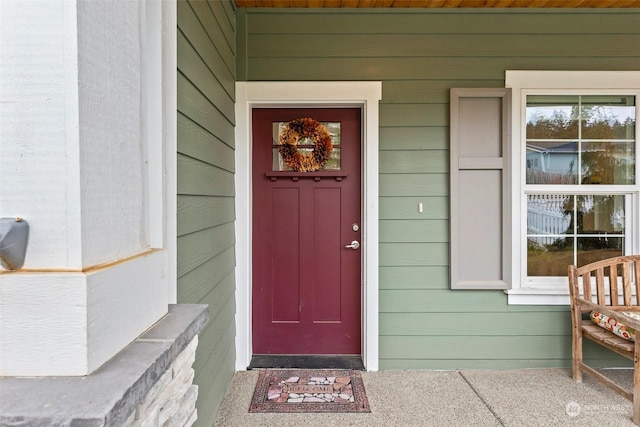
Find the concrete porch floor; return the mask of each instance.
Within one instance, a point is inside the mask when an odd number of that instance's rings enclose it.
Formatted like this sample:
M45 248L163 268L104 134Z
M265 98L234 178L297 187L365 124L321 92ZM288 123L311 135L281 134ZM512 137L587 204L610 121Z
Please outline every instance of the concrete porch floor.
M371 413L336 414L265 414L248 412L259 371L236 372L220 410L215 426L309 426L313 425L362 426L518 426L633 426L631 402L615 394L586 375L581 385L571 380L569 369L528 369L524 370L402 371L363 372L362 376L371 408ZM630 389L633 379L633 370L605 370L604 373Z

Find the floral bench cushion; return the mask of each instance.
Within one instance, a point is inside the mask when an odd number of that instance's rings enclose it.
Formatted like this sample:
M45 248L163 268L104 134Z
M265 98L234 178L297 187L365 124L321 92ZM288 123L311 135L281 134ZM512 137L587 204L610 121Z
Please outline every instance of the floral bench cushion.
M596 311L591 311L590 316L591 320L597 325L627 340L634 342L635 340L635 329L628 327L612 318ZM640 312L622 312L625 314L636 319L640 319Z

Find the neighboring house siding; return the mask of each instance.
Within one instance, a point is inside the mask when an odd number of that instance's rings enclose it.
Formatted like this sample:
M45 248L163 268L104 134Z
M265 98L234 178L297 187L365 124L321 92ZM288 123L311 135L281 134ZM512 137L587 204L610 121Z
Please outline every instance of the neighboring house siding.
M211 0L207 1L178 1L178 121L178 303L207 303L210 308L210 322L200 335L195 366L195 382L199 387L197 425L212 426L234 370L235 357L234 342L235 337L234 220L234 136L235 62L235 12L230 1Z
M449 151L449 88L454 87L504 87L505 69L597 70L640 70L640 10L550 10L538 11L476 10L361 10L238 9L238 80L381 80L384 88L380 111L380 369L520 368L525 367L567 366L570 359L570 321L568 307L509 306L504 292L449 290L449 225L448 221ZM590 348L592 357L605 357L605 353ZM424 213L418 213L418 202L424 202Z

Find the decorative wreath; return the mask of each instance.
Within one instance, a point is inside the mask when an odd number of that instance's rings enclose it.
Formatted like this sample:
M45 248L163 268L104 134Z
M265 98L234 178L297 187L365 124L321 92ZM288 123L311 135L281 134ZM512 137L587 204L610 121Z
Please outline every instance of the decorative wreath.
M302 172L310 172L319 170L326 162L330 157L333 150L332 140L329 132L326 127L316 120L309 118L300 118L291 121L286 125L280 134L278 142L279 146L279 153L286 164L295 171ZM305 153L298 151L297 146L298 142L304 138L308 138L312 140L314 145L313 151Z

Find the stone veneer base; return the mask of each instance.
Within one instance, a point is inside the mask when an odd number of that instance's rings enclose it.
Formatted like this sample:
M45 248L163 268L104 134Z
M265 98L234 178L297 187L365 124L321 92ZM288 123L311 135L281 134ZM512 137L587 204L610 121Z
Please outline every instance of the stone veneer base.
M91 375L82 377L46 377L28 378L8 377L0 378L0 426L69 426L80 427L164 425L190 425L196 420L195 402L197 395L197 386L192 385L197 334L203 329L208 320L208 305L180 304L169 306L169 312L153 326Z

